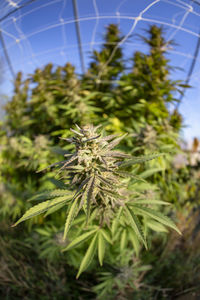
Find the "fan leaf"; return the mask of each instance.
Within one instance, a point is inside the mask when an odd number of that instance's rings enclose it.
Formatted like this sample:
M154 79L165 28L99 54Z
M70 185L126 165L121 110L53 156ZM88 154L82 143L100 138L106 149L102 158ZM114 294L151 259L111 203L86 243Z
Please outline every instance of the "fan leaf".
M68 232L70 228L72 222L75 216L76 211L77 207L78 197L76 198L75 199L70 208L69 211L66 221L64 231L63 240L65 240Z
M95 254L97 245L97 238L98 234L96 234L93 238L87 250L83 259L79 268L79 270L77 274L76 278L80 278L79 277L84 270L87 269L87 268L91 262Z
M27 211L25 213L14 225L11 226L13 227L24 221L40 214L56 206L62 204L60 203L65 203L69 201L69 199L65 197L59 197L55 199L51 200L48 200L39 204L34 206Z
M127 206L125 206L125 211L130 224L137 236L143 243L146 249L147 249L147 246L143 231L142 230L141 225L138 219L131 209Z
M145 215L152 218L166 226L170 227L176 231L180 234L181 234L180 230L177 227L173 221L166 216L159 212L152 209L146 207L142 207L138 205L134 205L134 210L136 214L141 215Z
M97 230L97 228L93 230L85 233L79 236L72 241L66 248L62 249L63 252L66 251L70 250L76 247L80 244L89 239Z
M105 253L105 242L103 234L102 234L100 229L98 236L98 256L99 262L101 266L103 265L103 261Z

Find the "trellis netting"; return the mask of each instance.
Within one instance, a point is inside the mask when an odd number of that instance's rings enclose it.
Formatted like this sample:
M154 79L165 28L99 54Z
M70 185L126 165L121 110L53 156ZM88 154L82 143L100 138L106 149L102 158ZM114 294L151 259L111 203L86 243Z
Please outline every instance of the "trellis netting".
M179 68L172 73L173 78L188 81L194 88L186 92L180 105L180 110L185 118L185 123L191 126L184 130L186 138L200 135L198 130L200 103L199 72L200 60L199 56L200 32L200 0L193 0L124 0L26 0L5 0L0 2L0 53L2 74L1 93L12 95L12 82L17 72L22 71L25 75L33 72L37 67L41 67L50 62L56 65L62 65L69 61L76 67L77 73L81 74L87 67L90 60L92 50L101 48L103 34L107 25L111 23L117 24L123 36L120 44L123 48L125 57L130 58L135 50L148 51L138 35L145 35L145 30L150 24L155 24L164 28L166 40L168 41L172 39L176 42L176 46L172 47L166 44L168 51L168 57L171 61L171 65ZM101 73L97 78L101 81ZM1 96L1 104L5 101ZM116 45L114 52L119 45Z

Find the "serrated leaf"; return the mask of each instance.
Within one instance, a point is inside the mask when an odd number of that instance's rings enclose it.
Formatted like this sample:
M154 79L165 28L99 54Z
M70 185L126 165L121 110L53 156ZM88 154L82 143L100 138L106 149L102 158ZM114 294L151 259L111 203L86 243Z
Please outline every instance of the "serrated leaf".
M125 228L122 232L120 243L120 249L121 253L125 248L127 243L127 232Z
M69 200L65 198L67 197L59 197L57 198L52 200L48 200L37 205L36 205L28 210L14 225L11 226L13 227L24 221L40 214L44 212L57 205L59 205L68 201Z
M75 218L77 219L74 219L73 224L74 225L78 225L76 224L83 223L85 220L85 215L83 214L81 215L80 213L80 215Z
M159 200L151 199L136 199L138 200L133 200L133 202L129 202L128 205L133 206L136 204L143 205L143 204L154 205L172 205L171 203Z
M75 130L70 128L70 131L76 134L77 135L82 136L80 137L84 137L85 136L81 133Z
M48 231L44 229L38 228L37 227L36 232L37 232L42 235L48 237L52 236L51 235L51 232Z
M90 178L89 176L88 178L87 178L84 180L82 182L78 187L76 191L75 197L78 193L79 193L84 186L89 182Z
M70 250L75 247L76 247L83 242L89 239L97 230L98 229L95 229L91 231L85 233L80 236L79 236L72 241L66 248L62 249L63 252L66 251Z
M108 144L107 149L111 150L113 148L118 145L123 138L127 135L127 133L122 136L117 138Z
M66 168L73 162L78 158L77 154L72 155L67 161L66 159L66 161L62 167L61 167L60 171L64 169L65 168Z
M128 219L130 223L130 224L137 236L143 243L146 249L147 249L147 246L145 238L142 230L141 225L138 219L131 209L127 206L124 207L126 208L124 208Z
M108 141L118 136L116 135L118 134L111 134L113 135L109 135L107 136L102 138L101 141Z
M95 176L94 176L92 177L91 177L86 188L87 192L87 213L86 217L87 221L88 221L90 213L90 208L93 195L95 183Z
M65 163L67 161L65 160L63 161L57 162L50 165L45 168L38 171L36 173L42 172L50 168L55 166L59 166Z
M48 200L53 198L65 196L69 195L70 198L72 196L72 192L67 190L61 189L57 189L52 191L52 190L39 193L38 193L30 198L30 199L27 200L29 201L33 201Z
M79 268L78 274L77 274L76 278L80 278L79 277L84 270L88 267L92 260L95 254L97 245L97 238L98 234L96 234L93 238L87 250L83 259Z
M46 217L51 214L62 208L66 203L62 203L58 205L54 207L53 207L50 209L45 213L44 217Z
M108 243L112 244L112 241L110 235L106 230L102 228L101 231L102 234L105 239Z
M139 257L140 245L139 241L133 229L131 228L128 229L129 234L129 238L132 244L135 251L137 257Z
M161 171L166 170L163 168L152 168L150 169L145 171L140 174L141 177L143 178L147 178L155 174L156 173L160 172Z
M105 253L105 242L103 234L101 233L101 229L98 234L98 254L99 262L101 266L103 265L103 261Z
M60 146L53 146L55 147L51 147L50 150L54 153L65 156L67 153L68 156L72 156L72 154L68 151L59 147Z
M131 156L122 152L118 151L104 151L106 152L101 155L104 157L112 157L127 158L131 158Z
M118 226L119 222L118 218L115 218L112 223L111 230L111 231L113 238L115 234Z
M170 227L176 231L177 231L180 235L181 233L177 227L172 220L167 217L161 213L159 212L146 207L141 207L138 205L134 205L134 209L137 214L141 215L145 215L152 218L161 223L169 227Z
M100 175L97 175L98 179L104 184L109 186L107 187L113 188L113 183Z
M78 197L76 197L69 210L65 225L64 231L63 240L65 240L68 232L70 228L72 222L75 216L75 214L77 207Z
M168 231L165 226L160 223L158 223L158 222L151 219L152 220L148 220L147 222L147 226L151 229L157 232L165 232L167 233Z
M56 188L61 189L66 189L66 185L61 181L54 178L49 178L48 180L56 186Z
M150 160L154 159L163 155L165 154L159 153L159 154L149 155L145 156L135 157L132 159L128 161L122 162L119 163L119 167L125 167L130 166L136 164L143 163Z

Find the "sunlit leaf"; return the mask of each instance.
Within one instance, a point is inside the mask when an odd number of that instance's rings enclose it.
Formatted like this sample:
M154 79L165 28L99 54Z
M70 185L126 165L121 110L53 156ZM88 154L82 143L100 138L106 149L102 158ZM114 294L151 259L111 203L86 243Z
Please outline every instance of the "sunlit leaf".
M98 254L99 262L101 266L103 265L103 261L105 253L105 242L103 234L101 233L101 229L98 234Z
M87 269L87 268L91 262L95 254L97 245L97 240L98 234L96 234L93 238L87 250L83 259L79 268L79 270L77 274L76 278L80 278L79 277L84 270Z
M79 236L72 241L68 246L61 250L64 251L71 250L71 249L76 247L83 242L89 239L97 230L97 228L93 230L85 233Z

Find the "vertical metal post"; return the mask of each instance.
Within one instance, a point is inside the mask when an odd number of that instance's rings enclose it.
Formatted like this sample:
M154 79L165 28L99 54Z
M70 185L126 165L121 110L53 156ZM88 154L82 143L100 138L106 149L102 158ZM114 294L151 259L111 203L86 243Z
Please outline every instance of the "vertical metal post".
M81 39L80 29L78 15L78 11L77 4L76 0L72 0L73 4L74 15L76 27L77 37L78 41L79 53L81 65L81 69L83 74L85 73L84 56L83 55Z
M2 33L2 31L0 28L0 39L3 49L6 60L10 71L13 77L14 79L15 77L15 73L10 59L8 54L4 40Z

